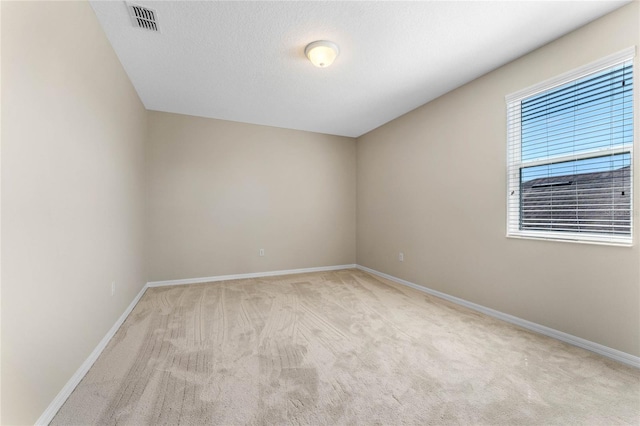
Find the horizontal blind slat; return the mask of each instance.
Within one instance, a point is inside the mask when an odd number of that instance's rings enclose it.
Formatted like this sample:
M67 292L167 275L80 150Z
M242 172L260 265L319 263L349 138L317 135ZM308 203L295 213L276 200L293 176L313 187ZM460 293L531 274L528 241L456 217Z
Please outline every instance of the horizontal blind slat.
M597 97L606 93L609 96L614 96L617 91L623 91L632 86L633 80L631 70L631 64L623 69L598 77L586 80L587 81L569 83L565 88L555 89L522 101L522 110L523 120L532 114L536 114L542 110L547 111L556 107L560 104L564 105L568 103L575 102L579 103L590 97Z

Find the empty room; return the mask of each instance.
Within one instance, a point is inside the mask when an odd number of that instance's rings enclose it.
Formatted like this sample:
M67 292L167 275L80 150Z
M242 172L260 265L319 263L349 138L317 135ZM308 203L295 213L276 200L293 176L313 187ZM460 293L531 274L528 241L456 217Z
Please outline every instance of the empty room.
M0 155L0 424L5 425L127 425L541 424L640 424L640 198L638 146L640 3L636 1L90 1L0 1Z

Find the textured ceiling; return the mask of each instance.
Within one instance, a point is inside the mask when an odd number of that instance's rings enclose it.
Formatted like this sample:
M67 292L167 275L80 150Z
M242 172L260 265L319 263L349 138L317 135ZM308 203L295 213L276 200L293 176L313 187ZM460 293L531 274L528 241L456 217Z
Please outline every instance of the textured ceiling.
M249 2L133 1L157 10L160 32L156 33L133 26L124 1L91 1L92 7L146 108L154 110L355 137L359 136L429 101L623 5L628 1L582 1L484 2L478 1L372 2ZM332 40L340 46L340 55L329 69L316 68L303 56L306 44L319 39Z

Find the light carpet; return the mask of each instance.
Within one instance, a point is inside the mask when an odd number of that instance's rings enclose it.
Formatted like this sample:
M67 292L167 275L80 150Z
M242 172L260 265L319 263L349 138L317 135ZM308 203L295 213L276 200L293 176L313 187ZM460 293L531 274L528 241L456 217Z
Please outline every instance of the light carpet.
M137 425L188 424L303 424L638 424L640 420L640 371L589 352L531 332L357 270L346 270L148 289L129 317L53 420L53 425L126 424Z

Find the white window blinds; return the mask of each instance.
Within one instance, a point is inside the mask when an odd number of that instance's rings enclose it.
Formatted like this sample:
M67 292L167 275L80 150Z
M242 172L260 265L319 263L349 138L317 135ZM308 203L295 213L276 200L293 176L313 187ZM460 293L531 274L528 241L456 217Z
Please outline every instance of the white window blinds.
M633 147L634 143L633 114L633 58L635 49L631 49L559 78L507 97L508 149L507 236L513 236L575 240L630 244L632 240Z

